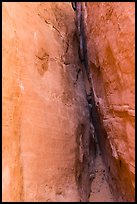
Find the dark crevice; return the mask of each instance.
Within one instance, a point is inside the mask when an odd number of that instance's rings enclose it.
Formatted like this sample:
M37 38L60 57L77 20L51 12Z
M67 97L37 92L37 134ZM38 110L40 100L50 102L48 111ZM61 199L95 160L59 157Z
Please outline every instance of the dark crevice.
M87 46L87 42L85 28L84 18L82 8L82 3L78 2L76 6L76 21L79 44L79 54L80 60L82 64L82 71L85 84L86 95L88 104L89 104L90 120L92 126L91 131L89 135L89 153L93 148L95 152L91 151L94 156L94 160L97 154L101 154L99 148L100 150L100 141L102 141L101 137L102 139L103 137L104 144L108 145L107 138L107 134L103 126L100 116L98 106L99 105L95 100L94 91L92 83L93 83L91 78L90 77L89 62L88 57ZM86 169L82 169L83 171L79 172L78 181L78 186L80 194L81 200L82 201L88 201L90 193L90 187L92 182L95 177L95 175L94 162L91 163L93 164L89 164L89 169L87 170L91 173L89 173L89 181L90 185L87 185L86 189L82 190L84 182L82 182L82 177L84 177L84 171ZM90 162L93 161L93 160L89 158L89 159L89 160L82 163L83 168L85 164L86 166L86 162ZM78 80L78 75L80 72L80 70L78 70L76 81ZM109 166L109 170L110 172L110 168ZM89 157L92 155L88 154L90 155Z
M84 20L82 14L82 5L79 1L76 6L76 18L77 34L78 38L79 48L78 52L81 63L82 63L82 70L84 81L86 81L88 89L86 92L87 101L89 105L90 119L90 123L93 124L90 129L90 131L88 134L88 140L89 145L88 150L89 154L88 155L84 155L83 160L79 165L80 171L79 170L79 175L76 175L77 185L78 183L78 188L80 196L80 201L82 202L87 201L89 200L90 192L90 188L91 184L95 177L94 161L97 153L97 139L95 138L97 134L97 130L98 131L96 127L94 127L97 122L98 122L98 118L96 116L96 111L97 111L95 103L94 96L91 84L91 80L89 76L89 69L88 62L87 47L86 36L84 26ZM77 82L79 74L81 70L81 69L78 69L75 83ZM87 181L87 185L85 187L85 181ZM79 141L80 134L78 134L78 139ZM83 144L86 142L84 141L81 143ZM79 148L79 144L77 143L78 144L78 148ZM79 155L78 151L77 154ZM84 151L86 151L85 148ZM76 169L78 169L77 166Z
M78 69L76 77L76 81L74 82L74 86L78 80L79 74L81 71L81 69Z

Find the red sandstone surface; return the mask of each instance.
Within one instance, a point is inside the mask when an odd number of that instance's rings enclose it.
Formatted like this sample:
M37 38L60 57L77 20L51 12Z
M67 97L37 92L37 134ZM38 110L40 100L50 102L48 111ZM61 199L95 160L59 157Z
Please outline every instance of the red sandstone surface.
M135 4L132 2L92 2L82 3L84 24L85 26L90 75L103 131L98 141L99 142L104 165L101 158L94 155L95 149L93 138L93 127L91 127L90 113L86 96L85 88L87 83L83 78L82 71L78 74L78 70L82 68L78 53L78 46L77 32L75 22L75 14L69 2L7 2L2 2L2 130L2 201L44 201L73 201L88 200L88 195L90 202L97 201L99 195L107 197L102 197L102 201L123 201L134 201L135 187L135 112ZM100 187L101 177L100 173L105 169L106 173L104 187ZM98 173L90 186L89 174L98 169ZM90 189L95 190L89 197Z

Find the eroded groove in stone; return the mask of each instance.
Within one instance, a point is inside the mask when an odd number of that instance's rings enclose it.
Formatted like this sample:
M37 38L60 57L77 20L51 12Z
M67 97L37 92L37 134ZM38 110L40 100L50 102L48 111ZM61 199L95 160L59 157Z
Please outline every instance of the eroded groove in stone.
M134 145L134 130L135 126L134 99L134 39L135 35L134 24L135 11L133 2L100 2L78 2L72 6L70 2L2 2L2 9L2 67L2 86L3 90L2 99L2 124L3 128L2 143L2 180L3 189L2 201L46 202L56 201L91 201L134 201L134 172L135 168Z

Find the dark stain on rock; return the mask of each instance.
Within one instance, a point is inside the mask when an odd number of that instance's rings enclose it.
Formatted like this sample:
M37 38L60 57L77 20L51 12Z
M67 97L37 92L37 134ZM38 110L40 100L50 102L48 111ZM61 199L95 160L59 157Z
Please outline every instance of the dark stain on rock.
M38 72L42 77L44 74L48 69L49 55L50 54L47 54L43 48L42 48L38 53L36 56L37 60L37 65L36 63Z
M121 168L122 166L122 161L120 159L119 164Z
M110 5L108 9L107 8L106 16L106 20L107 20L111 19L111 17L113 13L113 9Z
M64 105L70 106L72 103L72 93L70 91L66 92L64 92L66 91L62 92L62 98L61 96L62 100L63 104L64 102Z

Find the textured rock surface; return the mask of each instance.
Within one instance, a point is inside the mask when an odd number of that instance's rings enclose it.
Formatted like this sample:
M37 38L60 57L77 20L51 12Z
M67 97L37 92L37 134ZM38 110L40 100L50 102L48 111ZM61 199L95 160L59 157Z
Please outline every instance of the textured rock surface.
M110 172L109 181L113 190L115 193L118 200L134 201L134 185L135 163L135 136L134 131L135 127L134 123L135 95L135 48L134 50L135 42L135 4L132 2L119 3L121 2L96 3L87 3L87 15L86 19L87 29L88 55L90 63L89 64L91 71L91 77L92 77L95 96L99 111L106 133L103 136L103 131L99 138L100 144L104 153L106 163Z
M79 201L78 188L81 188L82 195L86 194L86 189L89 184L88 165L83 168L82 163L86 161L87 164L89 153L89 137L90 133L89 122L89 113L88 106L85 95L84 85L81 72L76 84L74 84L77 75L77 71L80 67L75 26L74 19L74 13L69 3L26 3L28 2L16 3L9 2L2 4L2 14L3 19L2 28L3 70L2 74L3 86L3 94L2 98L3 108L2 116L3 118L3 138L2 142L3 148L2 162L3 182L3 201Z
M88 94L90 92L90 88L88 80L84 72L84 83L81 71L78 71L82 68L78 55L78 44L74 19L74 12L69 3L60 3L28 2L16 3L9 2L2 4L2 68L2 106L2 125L3 129L2 140L2 181L3 189L2 201L88 201L90 185L89 178L92 174L94 169L94 142L92 138L93 129L91 123L88 104L86 98L85 87ZM98 138L107 168L106 175L117 201L134 201L134 174L135 167L134 120L135 88L134 81L135 67L134 63L135 13L134 3L124 2L87 3L83 2L83 14L87 37L87 45L89 64L95 97L96 103L98 109L99 117L97 117L96 106L92 102L91 111L94 119L95 132L98 133ZM85 47L83 55L86 57L86 42L84 37L84 43ZM91 193L91 201L98 199L99 193L93 198ZM94 186L96 190L98 186ZM88 67L86 62L85 67Z

